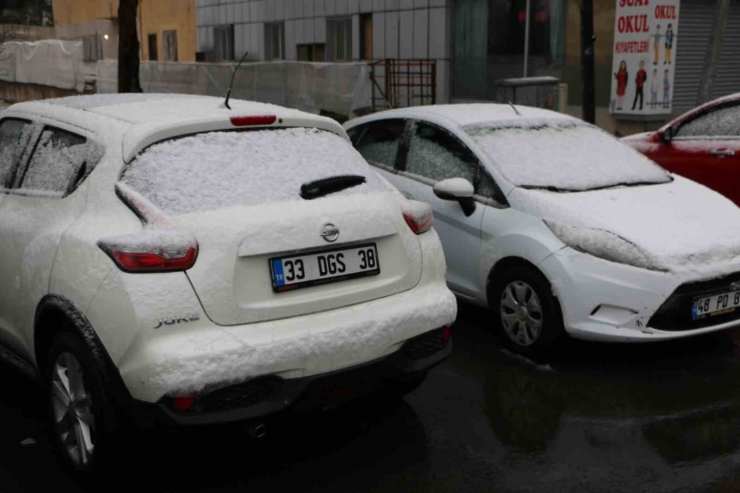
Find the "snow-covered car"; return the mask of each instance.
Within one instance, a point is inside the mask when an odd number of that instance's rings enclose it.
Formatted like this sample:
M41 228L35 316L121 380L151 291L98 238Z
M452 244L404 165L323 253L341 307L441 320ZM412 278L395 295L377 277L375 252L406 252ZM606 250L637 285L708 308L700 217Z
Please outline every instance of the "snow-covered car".
M740 326L740 210L723 196L684 178L670 174L648 159L592 125L558 113L518 106L484 104L476 105L444 105L392 110L348 121L345 126L357 150L407 197L432 204L436 228L446 253L448 286L462 299L493 309L493 326L502 329L515 348L525 352L547 349L563 332L578 338L606 341L657 341L695 335Z
M19 365L39 374L48 386L53 435L65 460L77 470L90 471L117 448L117 425L134 415L146 423L200 424L244 420L256 436L264 433L264 418L282 410L326 405L379 390L399 395L418 387L428 370L451 352L450 327L456 316L456 299L445 284L445 260L428 205L408 200L372 169L353 148L341 126L333 120L271 105L232 100L230 111L217 98L165 95L86 96L17 104L0 114L0 179L4 187L0 200L0 343Z

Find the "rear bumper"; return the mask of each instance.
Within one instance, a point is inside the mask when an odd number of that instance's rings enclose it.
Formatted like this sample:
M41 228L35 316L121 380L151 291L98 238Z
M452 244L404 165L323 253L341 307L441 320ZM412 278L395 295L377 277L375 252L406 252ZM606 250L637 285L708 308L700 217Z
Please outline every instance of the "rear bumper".
M377 393L395 383L423 374L447 358L452 350L452 340L442 341L442 328L413 338L394 354L359 366L324 374L286 380L275 376L265 376L218 390L198 397L191 409L184 411L175 410L171 397L163 397L156 405L136 400L140 424L153 423L180 426L191 426L230 423L245 421L267 421L285 413L298 413L324 409L347 401Z

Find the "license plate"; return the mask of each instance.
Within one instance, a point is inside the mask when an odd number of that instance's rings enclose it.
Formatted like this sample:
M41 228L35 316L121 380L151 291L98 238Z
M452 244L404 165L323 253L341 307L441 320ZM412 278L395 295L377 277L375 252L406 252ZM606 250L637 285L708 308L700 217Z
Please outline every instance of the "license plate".
M695 299L692 308L692 319L696 320L708 317L733 313L740 304L740 291L730 291L723 293Z
M337 249L311 254L269 259L274 292L281 292L333 282L379 274L380 270L376 244L370 244L349 248Z

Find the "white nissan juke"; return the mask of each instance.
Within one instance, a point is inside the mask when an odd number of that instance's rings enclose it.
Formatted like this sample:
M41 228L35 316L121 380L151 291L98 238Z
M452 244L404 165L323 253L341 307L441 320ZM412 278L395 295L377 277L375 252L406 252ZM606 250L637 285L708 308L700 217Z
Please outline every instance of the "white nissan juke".
M590 340L642 342L679 338L740 326L740 209L727 199L701 185L668 172L598 128L560 113L520 106L485 104L460 104L390 110L349 121L344 125L358 151L407 197L431 204L447 259L449 287L461 298L493 309L492 325L502 330L515 349L525 352L546 349L562 333Z
M428 205L407 200L369 167L351 145L342 127L333 120L271 105L233 101L229 110L216 98L167 95L86 96L18 104L0 114L0 336L2 352L46 381L55 439L65 461L79 471L91 471L117 447L115 431L125 416L141 416L143 421L197 424L247 420L256 435L264 433L263 419L289 408L302 409L384 389L401 394L420 384L428 369L448 356L451 349L449 326L456 317L456 300L445 284L445 260Z

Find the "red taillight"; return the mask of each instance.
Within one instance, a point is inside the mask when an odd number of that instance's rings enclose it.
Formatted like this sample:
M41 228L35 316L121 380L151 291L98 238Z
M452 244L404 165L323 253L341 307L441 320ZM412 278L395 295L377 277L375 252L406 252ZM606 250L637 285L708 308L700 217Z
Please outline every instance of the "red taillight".
M99 246L108 254L122 271L134 273L184 271L194 266L198 253L198 246L194 239L173 231L145 230L143 234L104 239L99 242Z
M403 216L405 221L409 227L414 233L419 234L423 233L431 229L433 221L433 212L431 206L425 203L416 201L404 201L401 207Z
M237 126L245 126L268 125L273 124L277 119L276 115L254 115L250 116L235 116L230 118L232 125Z
M190 247L185 250L181 250L174 252L165 248L161 248L156 252L133 252L109 250L109 254L122 270L131 272L154 271L176 271L189 269L194 263L197 256L197 248Z
M445 326L443 329L443 334L442 332L443 340L445 342L449 341L451 337L451 330L449 326Z
M181 397L173 397L173 406L179 411L186 411L190 409L194 405L195 401L194 397L190 396L185 396Z

